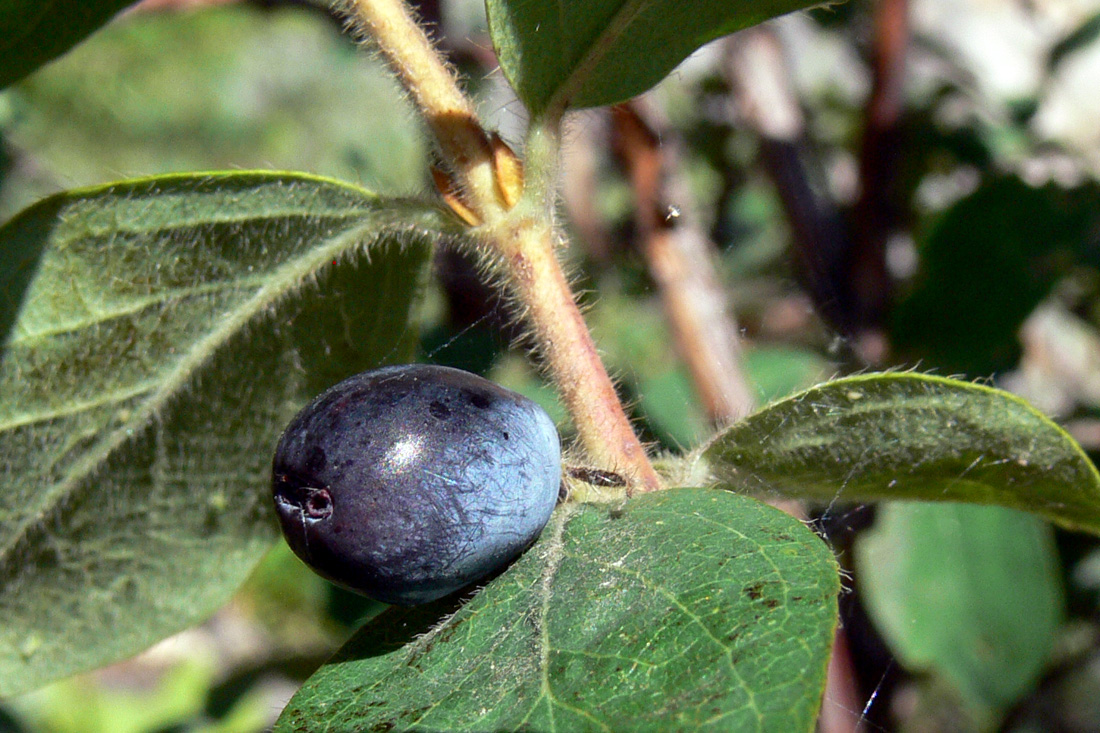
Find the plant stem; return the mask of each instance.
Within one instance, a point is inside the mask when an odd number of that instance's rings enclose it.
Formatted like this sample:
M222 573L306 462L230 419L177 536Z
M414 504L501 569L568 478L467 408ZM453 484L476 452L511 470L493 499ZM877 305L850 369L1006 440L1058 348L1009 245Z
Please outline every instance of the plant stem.
M577 429L581 447L598 468L618 473L628 480L627 492L657 490L662 484L623 409L554 252L557 235L553 217L560 123L558 116L532 122L527 148L527 185L512 152L497 139L486 134L450 69L444 64L401 0L344 0L361 33L373 39L426 118L456 186L464 219L473 223L485 256L506 280L523 311L548 370Z
M469 202L484 204L474 209L483 220L490 221L502 213L497 205L492 151L488 137L479 123L472 104L461 90L453 73L436 51L430 39L413 17L409 8L402 0L338 0L344 4L358 31L375 42L381 53L411 96L431 129L447 167L458 177L460 186Z
M501 240L506 246L503 263L518 299L522 303L549 372L576 426L581 444L590 460L600 467L627 477L629 493L659 489L661 483L625 414L553 251L553 230L536 220L519 220Z
M526 146L528 179L524 197L500 226L488 232L502 269L527 317L540 352L577 429L579 440L589 459L599 467L620 474L628 480L627 493L660 489L661 482L626 416L555 254L558 234L553 225L553 208L559 159L559 122L553 118L532 121Z

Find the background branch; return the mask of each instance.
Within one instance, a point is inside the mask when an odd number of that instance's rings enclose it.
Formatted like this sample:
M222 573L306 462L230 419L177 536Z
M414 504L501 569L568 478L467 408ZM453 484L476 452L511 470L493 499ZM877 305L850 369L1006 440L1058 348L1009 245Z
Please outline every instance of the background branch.
M701 228L681 171L681 144L676 134L653 106L640 99L612 108L613 148L630 177L635 200L634 212L638 246L656 283L680 354L689 369L702 404L710 420L717 425L726 424L750 413L755 402L742 368L737 326L714 268L714 247Z
M812 157L807 155L806 124L797 96L791 86L789 69L782 45L772 28L765 24L730 36L725 43L725 73L744 123L760 136L760 159L774 183L792 231L795 262L804 285L820 315L836 330L847 336L854 331L856 320L848 279L847 262L851 241L839 208L815 181L823 177L811 168Z
M864 127L860 157L860 194L854 213L854 245L850 261L848 277L853 289L854 321L861 351L868 363L883 364L888 356L884 325L891 303L892 287L886 264L886 254L889 238L901 228L902 216L898 187L898 175L902 160L905 63L909 32L908 0L878 0L875 7L872 55L872 90L864 109Z

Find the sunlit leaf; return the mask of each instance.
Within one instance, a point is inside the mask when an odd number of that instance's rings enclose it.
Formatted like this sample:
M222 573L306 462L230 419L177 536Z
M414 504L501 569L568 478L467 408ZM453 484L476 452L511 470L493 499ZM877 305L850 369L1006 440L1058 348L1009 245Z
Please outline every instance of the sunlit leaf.
M709 41L782 14L820 4L803 0L756 0L742 4L713 0L685 2L670 0L486 0L491 35L502 70L532 114L537 116L549 108L560 110L613 104L639 94L656 84L691 53Z
M272 543L276 533L267 496L271 450L281 428L303 401L336 381L373 364L407 358L416 335L411 311L421 280L429 236L443 236L446 218L424 205L381 200L360 189L317 178L287 174L235 173L148 179L56 196L34 207L0 229L0 321L10 325L0 361L0 646L0 697L33 688L51 679L119 659L201 619L225 601Z
M300 690L283 713L276 731L444 730L453 731L557 730L742 730L813 731L820 702L836 610L837 572L830 550L798 521L752 499L725 492L695 489L675 489L637 497L620 506L570 504L560 507L538 543L511 568L454 612L453 601L410 609L392 609L369 624Z
M887 373L852 377L823 384L767 407L719 434L705 449L702 457L716 476L753 491L826 502L858 502L887 498L995 504L1037 513L1067 527L1100 533L1100 475L1078 445L1060 428L1021 399L1003 391L959 381L910 373Z

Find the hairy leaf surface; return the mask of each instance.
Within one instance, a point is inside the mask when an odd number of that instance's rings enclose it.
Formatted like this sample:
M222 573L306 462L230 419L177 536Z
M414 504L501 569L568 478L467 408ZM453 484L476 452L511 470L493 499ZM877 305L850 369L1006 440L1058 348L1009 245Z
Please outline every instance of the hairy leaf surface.
M291 174L233 173L147 179L53 197L28 210L0 230L0 320L8 331L0 357L0 645L0 696L11 695L65 675L122 658L209 615L239 585L277 534L268 499L271 452L282 426L305 400L338 380L372 365L407 358L415 336L410 314L423 274L428 236L447 226L439 213L423 205L383 201L360 189L327 180Z
M1035 517L1004 508L903 502L886 504L877 513L873 530L860 535L854 550L858 582L867 611L899 660L912 670L937 673L950 682L979 718L995 719L1036 684L1050 656L1063 615L1060 565L1050 526Z
M65 52L106 23L117 13L135 1L133 0L0 0L0 58L5 59L0 66L0 88L5 87Z
M583 731L688 729L810 731L814 728L834 626L839 576L828 548L798 521L751 498L702 489L675 489L637 497L620 506L567 504L559 508L537 544L514 565L456 611L445 602L411 609L391 609L367 625L297 693L281 716L277 731L439 730L456 731L560 730Z
M1078 445L1062 429L1018 397L996 389L943 378L907 373L861 375L826 383L765 408L721 433L702 453L713 475L752 491L829 502L856 502L891 498L995 504L1036 513L1067 527L1100 534L1100 475Z
M736 3L714 0L683 2L676 0L559 0L555 2L523 0L486 0L491 35L502 70L534 117L551 107L557 111L611 104L636 96L656 84L697 48L712 40L782 14L820 4L803 0L758 0Z

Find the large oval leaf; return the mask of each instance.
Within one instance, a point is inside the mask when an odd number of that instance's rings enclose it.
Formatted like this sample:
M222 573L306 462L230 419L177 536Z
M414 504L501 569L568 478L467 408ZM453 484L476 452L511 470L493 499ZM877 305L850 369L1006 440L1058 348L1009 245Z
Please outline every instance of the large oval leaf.
M996 389L948 379L910 373L889 373L851 377L820 385L759 411L718 435L702 452L714 475L751 491L830 502L855 502L889 498L995 504L1037 513L1067 527L1100 533L1100 475L1078 445L1061 428L1016 396Z
M812 731L820 702L835 620L838 577L832 555L823 543L796 520L748 497L699 489L676 489L641 496L619 507L569 504L559 508L539 542L516 564L450 616L443 605L390 610L366 626L297 693L279 720L277 731L445 730L451 731L562 730L682 730L686 729Z
M135 0L53 0L49 3L38 0L0 0L0 57L5 61L0 66L0 88L6 87L71 48L110 20L113 16L127 6L133 4Z
M317 178L287 174L237 173L149 179L54 197L30 209L0 230L0 322L11 324L0 362L0 631L0 696L15 694L52 679L126 656L210 614L239 585L276 535L267 500L271 451L281 428L304 399L356 370L407 356L416 334L409 320L426 259L425 240L443 226L444 217L426 206L382 201L360 189Z
M490 32L503 72L534 117L551 108L559 113L566 108L582 108L615 103L639 94L656 84L687 56L707 42L778 15L821 4L810 0L755 0L733 3L723 0L554 0L486 0Z
M1060 565L1050 526L1035 517L999 507L913 503L891 503L879 508L872 531L860 535L855 546L856 575L866 609L896 656L911 670L933 672L949 681L978 718L992 722L1035 685L1049 659L1063 615Z

